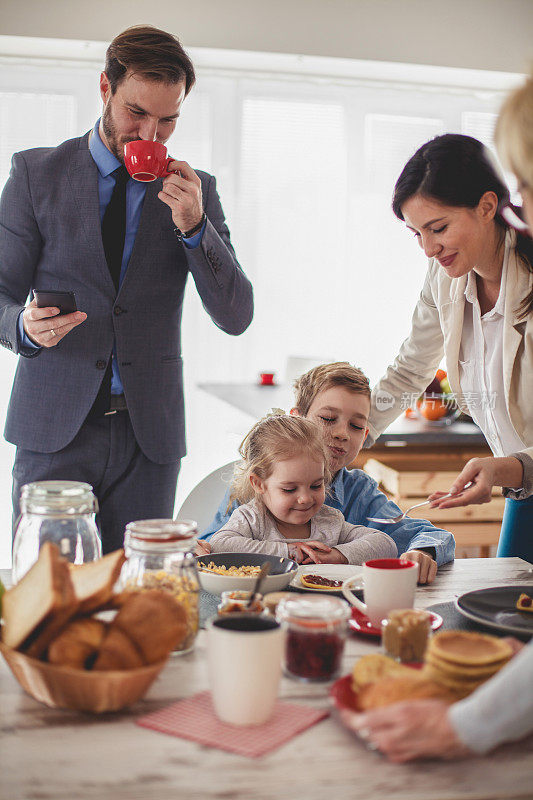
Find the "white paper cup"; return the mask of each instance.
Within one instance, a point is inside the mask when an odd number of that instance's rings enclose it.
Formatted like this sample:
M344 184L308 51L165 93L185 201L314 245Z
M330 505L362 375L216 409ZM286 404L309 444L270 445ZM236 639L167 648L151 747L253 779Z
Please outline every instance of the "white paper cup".
M400 559L375 559L363 563L363 577L354 576L343 583L342 590L344 595L348 601L362 612L367 615L373 625L380 626L382 620L387 617L390 611L400 608L413 608L418 576L418 563ZM352 594L354 589L363 589L365 604Z
M209 680L213 703L217 715L222 721L236 725L258 725L267 721L272 714L278 694L284 639L284 632L275 620L262 616L237 614L213 619L208 623L207 638Z

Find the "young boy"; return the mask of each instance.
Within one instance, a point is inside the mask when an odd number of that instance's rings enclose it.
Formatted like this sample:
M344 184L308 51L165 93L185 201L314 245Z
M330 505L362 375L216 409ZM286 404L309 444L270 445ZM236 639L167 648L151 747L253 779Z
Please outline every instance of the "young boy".
M290 413L306 417L322 426L330 460L329 464L334 477L326 497L325 504L341 511L348 523L368 525L389 535L396 544L399 554L419 563L419 583L432 583L439 566L454 559L455 543L452 533L433 526L429 521L407 518L394 525L368 523L368 517L392 517L401 513L400 509L381 492L373 479L360 469L349 470L345 467L355 460L368 433L367 424L370 408L370 389L368 380L362 371L346 362L337 362L313 368L295 381L295 406ZM237 503L228 508L230 498L228 489L211 524L204 532L201 539L207 539L227 522ZM209 552L207 542L199 542L199 553Z

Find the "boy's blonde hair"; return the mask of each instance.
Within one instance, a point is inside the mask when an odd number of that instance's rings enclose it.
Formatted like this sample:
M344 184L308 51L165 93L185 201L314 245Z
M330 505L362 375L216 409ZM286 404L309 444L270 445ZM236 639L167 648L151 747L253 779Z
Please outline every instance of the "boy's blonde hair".
M533 76L529 76L524 85L513 91L504 102L497 121L495 132L495 140L499 155L506 166L511 169L520 180L533 190Z
M361 369L353 366L348 362L335 362L317 366L298 378L294 381L295 399L295 405L300 415L305 417L308 413L311 405L318 393L336 386L343 387L354 393L362 394L370 398L371 392L368 378L364 374Z
M255 494L249 478L253 474L265 481L272 473L276 462L304 454L315 460L324 462L324 478L326 486L330 481L331 475L328 464L328 457L321 430L318 425L302 417L288 415L283 412L269 415L256 423L240 445L239 452L243 461L236 466L231 487L230 505L235 499L241 504L251 501Z

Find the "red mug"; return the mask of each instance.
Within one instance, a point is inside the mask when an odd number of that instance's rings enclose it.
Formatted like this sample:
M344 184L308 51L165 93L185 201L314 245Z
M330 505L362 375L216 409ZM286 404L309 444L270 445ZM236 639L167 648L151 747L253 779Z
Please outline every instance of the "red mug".
M124 144L124 153L125 165L131 177L140 182L150 182L158 178L167 176L173 172L168 169L169 165L174 159L167 157L167 150L165 146L159 142L147 140L135 140Z
M260 376L260 384L263 385L274 385L274 377L275 373L261 373Z

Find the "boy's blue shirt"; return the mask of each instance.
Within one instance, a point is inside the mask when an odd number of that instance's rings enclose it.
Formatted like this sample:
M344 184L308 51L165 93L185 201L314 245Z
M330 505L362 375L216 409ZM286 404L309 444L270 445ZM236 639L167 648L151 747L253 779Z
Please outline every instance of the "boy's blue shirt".
M426 520L408 518L394 525L381 525L377 523L368 523L368 517L392 517L401 513L400 508L380 491L375 480L359 469L349 470L344 468L337 473L326 496L325 504L341 511L348 523L363 525L380 530L389 535L396 543L399 555L409 550L425 548L434 548L436 561L439 566L453 560L455 551L455 540L450 532L437 528ZM236 501L227 512L230 492L228 488L212 522L199 538L208 539L228 521L233 511L239 505Z

